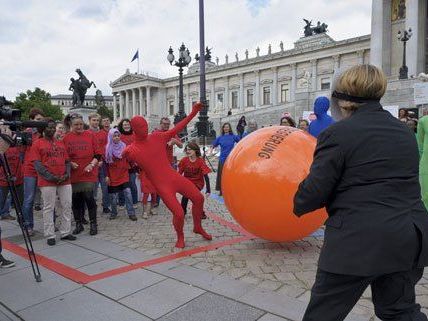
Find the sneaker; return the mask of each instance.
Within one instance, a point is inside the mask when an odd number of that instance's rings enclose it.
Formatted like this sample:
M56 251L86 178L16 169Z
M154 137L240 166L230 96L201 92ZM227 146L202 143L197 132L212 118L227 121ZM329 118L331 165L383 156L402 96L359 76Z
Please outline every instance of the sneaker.
M35 233L33 229L31 228L26 229L28 230L28 235L31 237L35 235Z
M143 219L148 219L148 215L147 212L144 212L142 216Z
M103 214L109 214L111 211L109 208L103 208Z
M55 238L48 238L47 240L47 244L50 246L54 246L56 243L56 242Z
M77 239L76 237L71 234L69 234L60 238L62 239L60 240L66 240L73 241Z
M12 261L5 259L0 253L0 267L3 268L9 268L15 266L15 263Z
M137 221L137 219L136 215L129 215L129 219L133 221Z
M2 215L1 220L16 220L16 218L9 214L7 214L3 216Z

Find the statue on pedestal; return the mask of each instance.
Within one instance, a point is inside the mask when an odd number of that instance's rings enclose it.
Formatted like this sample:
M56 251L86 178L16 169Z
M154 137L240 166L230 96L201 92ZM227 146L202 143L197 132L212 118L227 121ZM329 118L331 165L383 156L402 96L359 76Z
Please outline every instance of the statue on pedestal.
M76 69L76 71L79 76L79 77L76 81L74 78L70 78L71 83L69 87L69 91L73 91L72 100L72 104L73 108L75 108L82 107L84 103L85 97L87 90L93 85L96 89L96 85L93 81L89 81L87 78L80 69Z

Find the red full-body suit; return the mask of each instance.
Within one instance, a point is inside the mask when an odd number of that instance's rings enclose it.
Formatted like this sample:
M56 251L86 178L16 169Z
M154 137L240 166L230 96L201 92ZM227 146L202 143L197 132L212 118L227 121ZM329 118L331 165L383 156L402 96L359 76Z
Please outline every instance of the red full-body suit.
M165 147L168 141L180 132L201 109L203 105L197 102L193 107L191 113L170 130L162 132L157 131L148 135L148 125L146 120L141 116L134 116L131 121L131 126L134 132L135 138L134 142L124 150L124 156L137 163L139 167L143 168L152 183L165 204L173 214L173 224L177 234L177 238L176 247L181 248L185 247L183 230L184 222L184 212L176 197L176 193L180 193L192 201L192 212L194 228L194 232L201 235L206 239L210 240L213 238L202 227L201 221L203 212L204 197L195 185L172 168L167 156L167 152Z

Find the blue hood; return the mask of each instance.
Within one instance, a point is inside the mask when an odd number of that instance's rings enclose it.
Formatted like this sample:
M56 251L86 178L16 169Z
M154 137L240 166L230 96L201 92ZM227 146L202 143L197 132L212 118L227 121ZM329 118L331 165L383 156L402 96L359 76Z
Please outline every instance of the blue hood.
M314 112L318 119L319 118L323 116L326 115L330 105L329 99L328 98L324 96L321 96L317 98L314 103Z

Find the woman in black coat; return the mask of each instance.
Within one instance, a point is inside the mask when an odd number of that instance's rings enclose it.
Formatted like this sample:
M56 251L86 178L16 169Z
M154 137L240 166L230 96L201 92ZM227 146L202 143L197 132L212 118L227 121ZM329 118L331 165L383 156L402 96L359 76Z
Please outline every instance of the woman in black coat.
M303 320L332 321L343 320L370 284L376 315L383 320L428 320L415 302L415 286L422 276L424 267L428 264L428 215L421 199L418 169L418 150L414 134L405 125L382 108L379 101L386 91L386 79L382 71L372 65L358 65L344 72L339 78L331 97L337 100L338 106L332 113L339 111L343 119L328 128L320 134L309 175L300 185L294 199L294 213L299 216L325 206L329 216L326 223L324 244L320 254L316 279L312 289L311 299Z

